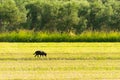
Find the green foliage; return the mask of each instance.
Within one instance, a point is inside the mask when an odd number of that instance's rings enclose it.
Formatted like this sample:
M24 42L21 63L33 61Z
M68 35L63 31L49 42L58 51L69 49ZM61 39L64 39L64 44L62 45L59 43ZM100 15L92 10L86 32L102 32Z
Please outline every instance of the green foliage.
M66 0L67 1L61 0L62 1L56 0L57 1L48 0L47 2L45 1L40 1L33 3L32 4L30 8L29 6L29 14L32 14L28 16L28 24L31 24L31 29L42 30L46 30L51 32L55 31L64 32L69 32L71 31L76 33L80 33L85 30L87 29L98 30L110 30L114 28L114 29L118 30L119 28L119 19L116 18L119 17L119 6L120 4L116 1L115 0L103 1L105 0L101 1L102 0L93 1L81 0L77 1L71 0L72 1ZM113 26L116 25L116 27ZM30 11L32 11L33 9L33 12ZM33 8L34 6L34 9ZM34 12L36 13L33 13Z
M21 12L17 6L14 0L2 0L0 3L0 27L1 25L0 29L1 31L4 30L8 29L9 30L15 29L17 26L15 25L18 25L26 20L22 20L26 17L22 15L25 14Z
M86 30L99 30L97 31L105 30L109 31L114 29L115 30L120 30L120 1L116 0L1 0L0 5L0 30L2 31L20 29L25 29L37 31L59 32L69 32L80 33Z

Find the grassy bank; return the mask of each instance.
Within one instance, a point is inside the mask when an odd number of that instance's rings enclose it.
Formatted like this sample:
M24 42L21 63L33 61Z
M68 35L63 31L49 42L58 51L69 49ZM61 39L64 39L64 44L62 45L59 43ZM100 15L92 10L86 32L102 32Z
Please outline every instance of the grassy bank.
M21 30L17 32L8 32L0 33L0 42L120 42L120 32L115 31L107 32L99 32L93 31L95 32L89 31L87 31L80 34L67 33L63 33L61 34L56 32L56 33L40 32L36 32L25 30Z
M119 80L120 78L120 43L0 43L0 68L0 80L46 80ZM36 50L42 50L46 52L48 54L47 57L43 57L39 58L37 57L35 58L33 54Z

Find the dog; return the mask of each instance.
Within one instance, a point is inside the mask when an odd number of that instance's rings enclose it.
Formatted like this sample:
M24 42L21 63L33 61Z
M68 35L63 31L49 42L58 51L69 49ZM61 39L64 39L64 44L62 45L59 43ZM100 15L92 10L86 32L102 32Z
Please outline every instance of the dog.
M47 56L47 52L46 54L44 51L35 51L34 56L35 54L35 58L36 56L38 57L41 56L39 57L43 56Z

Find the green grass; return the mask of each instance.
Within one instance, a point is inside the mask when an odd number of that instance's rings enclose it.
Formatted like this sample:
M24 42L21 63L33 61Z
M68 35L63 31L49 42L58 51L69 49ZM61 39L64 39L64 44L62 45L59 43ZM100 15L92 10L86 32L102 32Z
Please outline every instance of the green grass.
M0 43L0 80L46 80L119 80L120 78L120 43ZM48 53L48 56L46 57L39 58L35 58L33 54L35 51L36 50L42 50Z
M57 32L50 33L48 32L37 32L26 30L21 30L17 32L13 31L14 32L8 32L0 33L0 42L120 42L120 32L114 31L108 32L100 31L102 32L92 31L86 31L80 34L68 33L63 33L61 34Z

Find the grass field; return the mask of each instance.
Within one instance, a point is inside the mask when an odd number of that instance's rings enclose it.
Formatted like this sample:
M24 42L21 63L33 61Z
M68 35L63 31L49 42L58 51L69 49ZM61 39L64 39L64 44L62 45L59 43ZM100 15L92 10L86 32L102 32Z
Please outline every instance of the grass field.
M0 43L0 80L46 80L120 80L120 43ZM48 53L47 57L37 58L35 58L33 54L36 50L42 50Z

